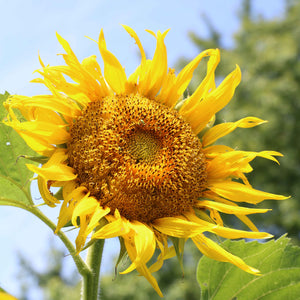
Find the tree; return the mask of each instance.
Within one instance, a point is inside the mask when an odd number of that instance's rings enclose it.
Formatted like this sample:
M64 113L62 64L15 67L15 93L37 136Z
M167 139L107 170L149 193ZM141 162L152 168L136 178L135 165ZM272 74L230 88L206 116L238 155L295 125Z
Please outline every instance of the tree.
M220 76L225 76L238 64L242 70L242 81L235 94L234 98L229 105L218 114L218 120L234 121L246 116L256 116L269 121L268 123L252 129L237 130L232 134L222 139L221 142L244 150L256 151L267 150L276 150L284 154L284 158L280 158L281 167L262 159L256 159L253 164L255 170L249 175L250 181L254 187L274 193L293 195L290 200L279 202L268 202L261 207L270 207L274 210L266 216L255 216L255 221L259 223L259 228L276 227L269 230L278 236L285 232L296 238L300 229L300 220L299 216L300 204L299 200L300 196L300 124L299 120L300 116L300 47L299 43L300 37L300 1L286 1L286 10L283 17L271 20L266 20L259 16L253 16L251 9L251 0L245 0L240 15L241 27L234 37L234 45L232 49L223 49L221 36L209 22L210 39L203 39L194 32L190 32L190 38L200 51L205 50L207 46L221 48L221 62L216 72ZM193 91L195 85L191 84L189 91ZM197 83L204 72L198 74Z

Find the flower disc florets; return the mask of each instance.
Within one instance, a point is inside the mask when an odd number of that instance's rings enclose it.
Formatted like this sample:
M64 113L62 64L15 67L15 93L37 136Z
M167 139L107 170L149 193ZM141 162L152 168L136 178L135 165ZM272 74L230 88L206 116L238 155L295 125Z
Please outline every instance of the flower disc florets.
M149 222L159 218L179 215L191 209L197 199L201 196L206 184L206 164L200 141L193 133L189 124L180 117L176 111L139 95L130 95L128 96L109 96L99 101L91 102L72 126L70 131L71 139L68 145L70 166L74 168L78 175L78 184L87 187L91 194L104 206L108 206L112 212L116 209L128 219Z

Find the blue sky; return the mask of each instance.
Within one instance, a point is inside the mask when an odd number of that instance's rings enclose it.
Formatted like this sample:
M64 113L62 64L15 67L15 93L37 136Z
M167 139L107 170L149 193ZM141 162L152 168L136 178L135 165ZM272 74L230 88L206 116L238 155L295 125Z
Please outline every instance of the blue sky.
M119 24L127 24L136 30L150 58L155 48L154 38L143 30L150 29L154 31L171 29L166 38L168 53L169 66L173 67L179 57L184 56L192 58L198 54L196 49L188 38L187 33L192 30L203 36L207 36L207 28L201 19L201 15L205 13L216 27L222 33L223 43L226 47L232 46L232 34L240 29L237 14L241 6L242 0L212 0L208 1L200 0L154 0L150 1L138 0L127 1L119 0L110 1L90 0L25 0L0 0L1 17L0 22L0 94L6 90L13 94L34 95L47 92L43 87L37 84L28 82L37 76L32 72L39 68L38 52L46 64L62 64L62 58L55 54L64 52L56 39L55 31L69 41L79 59L96 54L101 64L96 43L89 40L85 36L97 39L100 29L103 28L108 47L119 59L128 74L134 70L139 62L138 50L133 40ZM49 229L36 218L16 208L0 207L0 236L1 240L0 257L0 286L17 295L19 290L15 280L17 273L16 253L21 252L32 259L34 265L41 270L45 264L44 257L50 239L53 235ZM261 14L267 18L278 17L282 15L284 7L284 0L254 0L253 4L254 14ZM105 270L111 270L113 266L108 258L111 254L111 250L116 248L117 242L113 241L105 252ZM54 209L45 209L46 213L55 221L58 211ZM66 258L67 263L72 264L70 256ZM32 299L39 299L39 295L33 295ZM62 247L60 241L56 238L58 246ZM73 238L75 233L70 233Z

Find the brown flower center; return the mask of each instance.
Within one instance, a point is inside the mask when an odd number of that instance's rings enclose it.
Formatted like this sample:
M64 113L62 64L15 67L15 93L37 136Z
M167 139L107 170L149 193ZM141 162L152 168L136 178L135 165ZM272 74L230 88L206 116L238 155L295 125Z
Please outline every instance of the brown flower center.
M95 102L91 102L71 127L70 132L72 139L68 145L69 151L69 163L76 171L78 175L78 184L84 186L90 191L91 195L97 198L101 205L110 207L112 212L117 208L121 215L130 220L137 220L143 222L150 222L158 218L180 215L184 212L191 209L206 187L206 163L201 144L199 140L193 133L190 126L180 117L176 111L139 95L130 95L128 96L110 96Z

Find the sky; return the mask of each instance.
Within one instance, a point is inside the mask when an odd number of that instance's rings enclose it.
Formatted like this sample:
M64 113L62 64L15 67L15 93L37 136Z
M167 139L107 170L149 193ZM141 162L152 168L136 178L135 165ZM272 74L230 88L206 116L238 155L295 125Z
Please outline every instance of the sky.
M0 93L7 91L12 94L19 94L28 96L47 93L47 90L38 84L29 82L38 75L33 72L39 68L38 53L46 64L55 65L63 63L61 57L55 54L64 52L56 38L56 31L67 40L80 60L95 53L101 66L102 64L96 43L85 37L97 39L101 28L103 28L108 49L116 55L128 75L136 68L139 63L138 49L133 40L122 27L121 24L129 25L137 32L149 57L153 55L155 48L155 39L144 29L150 29L154 31L171 29L165 40L168 52L169 67L174 67L178 58L184 56L192 59L198 54L196 48L189 39L187 33L192 30L204 37L209 34L202 18L203 14L207 15L216 28L221 32L223 45L230 48L233 44L233 34L240 29L237 14L241 8L242 0L212 0L208 1L200 0L154 0L150 1L138 0L125 1L121 0L25 0L0 0L1 17L0 22ZM49 228L36 218L28 213L19 209L10 207L0 207L0 286L18 297L20 289L16 280L18 269L16 254L19 252L29 258L37 269L42 270L46 263L44 259L50 239L58 247L64 247L59 239L55 237ZM261 14L264 18L280 17L284 11L284 0L253 0L253 11L255 15ZM104 271L110 271L114 268L110 258L116 251L119 243L115 240L111 240L106 246L104 256ZM60 208L43 208L44 212L55 222ZM72 259L69 255L65 257L66 264L72 266ZM40 299L40 294L32 294L32 300ZM39 198L35 187L33 187L34 198ZM76 232L69 233L74 240Z

